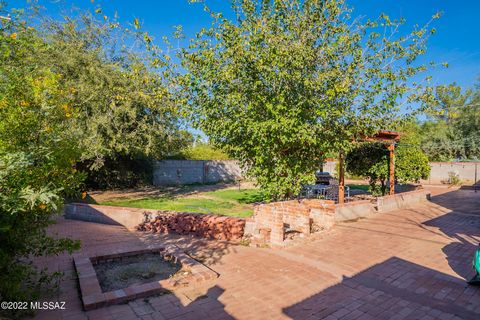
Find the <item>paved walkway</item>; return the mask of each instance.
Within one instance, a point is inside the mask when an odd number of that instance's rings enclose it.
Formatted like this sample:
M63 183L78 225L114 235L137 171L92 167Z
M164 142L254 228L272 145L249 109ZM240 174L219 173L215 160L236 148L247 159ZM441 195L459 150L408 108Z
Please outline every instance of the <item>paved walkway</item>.
M149 243L166 242L176 244L221 275L218 279L204 287L172 294L140 300L87 312L82 311L77 282L70 257L65 256L38 262L66 272L67 276L56 299L65 302L68 310L38 313L37 319L113 319L117 320L136 319L371 319L480 319L480 288L467 286L465 280L473 275L471 264L473 253L480 240L480 192L476 194L471 190L433 189L432 202L354 222L338 225L321 239L305 245L279 250L252 248L186 238L152 235L130 232L121 227L104 225L61 219L53 229L59 233L83 240L83 250L98 253L108 252L120 247L140 248Z

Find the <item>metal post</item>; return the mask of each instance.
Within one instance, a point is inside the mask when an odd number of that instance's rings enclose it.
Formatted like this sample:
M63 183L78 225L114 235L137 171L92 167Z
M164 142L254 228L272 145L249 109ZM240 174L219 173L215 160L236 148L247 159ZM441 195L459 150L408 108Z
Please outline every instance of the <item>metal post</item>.
M390 190L389 194L392 195L395 193L395 157L394 152L395 146L394 144L390 144L388 147L389 153L389 176L390 186Z
M345 202L345 171L344 160L344 156L343 152L340 152L339 157L339 183L338 198L338 202L341 204Z
M475 162L475 172L474 187L475 194L477 191L477 181L478 183L477 176L477 164L479 163Z

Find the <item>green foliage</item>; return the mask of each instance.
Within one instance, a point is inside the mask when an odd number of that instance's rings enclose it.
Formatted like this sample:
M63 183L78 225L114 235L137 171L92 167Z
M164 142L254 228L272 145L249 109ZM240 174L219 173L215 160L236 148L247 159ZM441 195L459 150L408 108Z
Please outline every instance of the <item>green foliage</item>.
M59 274L37 269L30 262L37 256L57 255L65 251L71 252L79 247L78 242L49 235L46 230L60 210L65 197L75 197L85 177L75 165L80 162L88 163L90 168L100 168L105 159L114 159L121 156L136 158L143 156L159 157L182 148L190 136L181 130L174 101L170 95L166 58L152 45L150 37L138 28L133 32L122 29L118 23L107 18L102 21L87 13L57 21L39 15L36 9L5 12L1 2L0 15L12 18L0 20L0 257L0 301L28 301L37 300L42 289L55 282Z
M151 185L153 180L153 170L154 160L147 158L133 158L120 155L113 159L108 157L104 159L102 168L94 170L89 170L92 161L85 161L76 165L79 170L87 172L87 176L84 182L86 188L94 190L120 189L141 187Z
M173 156L168 157L172 159L195 160L227 160L231 159L226 153L208 143L197 142L193 145L181 151L177 154Z
M452 186L456 186L461 185L462 182L458 174L459 173L452 172L448 172L448 176L449 176L447 183Z
M140 30L130 31L123 29L117 21L106 19L100 20L88 13L80 13L76 16L66 17L61 21L36 16L27 18L39 20L35 28L29 27L17 17L5 24L4 37L2 44L2 66L7 76L4 88L15 91L14 100L0 102L8 108L30 109L40 104L39 98L49 98L41 108L55 115L64 128L66 134L70 135L80 153L79 161L89 161L93 169L101 167L105 158L114 158L118 156L149 156L159 158L184 147L190 136L181 130L175 99L171 95L167 57L150 44L151 40ZM32 137L20 135L23 126L28 125L28 120L21 117L17 121L16 128L20 129L9 134L23 137L26 141ZM22 91L22 86L15 85L21 81L32 87L33 91ZM43 123L39 131L52 129L49 124ZM14 40L8 34L16 34Z
M349 173L364 177L369 179L371 193L377 195L382 195L386 194L387 188L387 180L389 177L389 163L388 150L384 145L375 143L366 143L360 145L348 153L346 159L346 169ZM401 142L395 150L395 176L396 182L400 183L419 182L420 179L427 179L430 172L430 168L427 157L418 146L410 145L402 145Z
M35 153L7 153L0 149L0 295L0 301L32 301L39 298L40 289L50 288L56 284L56 280L62 275L58 272L50 273L45 269L38 270L30 262L33 257L52 255L57 255L66 250L70 252L79 248L79 243L70 239L54 237L47 235L46 228L53 223L52 214L60 210L62 202L61 195L68 190L72 190L72 182L75 178L71 173L71 165L64 167L59 167L56 158L43 149ZM12 311L14 316L19 316L21 311Z
M474 160L480 159L480 90L464 90L454 83L447 86L438 86L436 90L436 102L431 108L427 110L428 120L420 124L419 129L417 133L421 141L421 147L427 154L431 161Z
M464 92L462 92L462 88L455 83L447 85L440 85L436 87L435 92L435 102L426 111L427 114L434 118L445 121L447 123L451 123L454 119L458 118L460 112L466 104L468 104L472 95L472 90L467 90Z
M291 197L298 193L302 184L314 181L313 173L328 152L348 151L353 141L390 126L400 117L396 111L413 103L432 101L432 92L425 84L428 80L417 82L409 81L414 77L418 78L428 67L416 62L417 57L425 52L427 39L434 30L420 27L407 36L398 36L398 30L404 22L382 15L377 22L351 18L351 11L342 0L290 0L268 1L231 1L237 19L232 20L206 8L212 17L212 27L200 31L187 48L179 53L185 73L179 78L183 86L187 111L195 125L209 136L212 141L241 163L272 200Z

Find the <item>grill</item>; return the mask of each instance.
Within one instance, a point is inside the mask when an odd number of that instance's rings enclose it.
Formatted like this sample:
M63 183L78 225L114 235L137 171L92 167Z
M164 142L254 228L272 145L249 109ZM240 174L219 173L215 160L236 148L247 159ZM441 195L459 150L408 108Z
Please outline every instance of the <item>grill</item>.
M318 171L315 173L316 181L315 185L328 185L335 184L336 179L331 175L327 172Z

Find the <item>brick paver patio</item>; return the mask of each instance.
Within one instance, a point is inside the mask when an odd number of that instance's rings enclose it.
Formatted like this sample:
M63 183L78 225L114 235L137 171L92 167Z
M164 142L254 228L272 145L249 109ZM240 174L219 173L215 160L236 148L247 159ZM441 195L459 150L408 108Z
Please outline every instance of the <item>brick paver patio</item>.
M468 287L465 280L473 275L471 264L473 253L480 240L480 194L469 190L455 190L443 188L433 188L433 201L410 209L401 210L353 222L339 224L319 240L283 250L277 250L237 246L183 237L165 236L131 232L121 227L60 219L52 230L82 240L82 250L87 253L104 254L119 248L143 248L148 244L167 243L177 245L219 274L219 278L202 287L162 296L136 300L127 304L112 306L88 312L83 311L71 257L65 256L37 262L67 273L57 297L45 300L65 301L67 310L39 312L36 319L113 319L117 320L136 319L372 319L480 319L480 288Z

